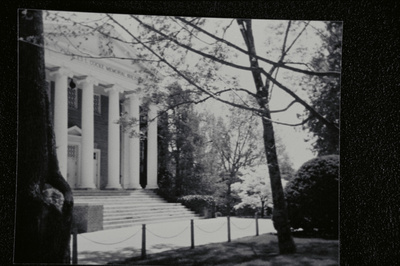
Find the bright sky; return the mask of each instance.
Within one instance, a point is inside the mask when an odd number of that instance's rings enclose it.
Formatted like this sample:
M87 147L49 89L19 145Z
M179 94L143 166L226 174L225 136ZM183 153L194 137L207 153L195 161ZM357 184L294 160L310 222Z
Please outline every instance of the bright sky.
M253 29L257 52L258 55L266 57L275 61L279 58L280 50L271 51L271 47L276 47L279 49L282 45L284 32L277 36L277 32L276 28L279 24L283 24L285 29L288 21L268 20L253 20ZM274 124L275 134L279 134L293 163L296 170L306 161L314 157L310 149L310 143L304 141L307 133L300 129L295 130L293 127L283 126ZM312 55L321 44L320 38L316 37L315 31L309 27L297 41L295 46L293 46L292 51L298 48L303 49L307 48L307 53L297 52L289 58L294 62L308 62ZM305 100L308 101L307 93L303 92L298 85L300 77L292 72L287 72L280 70L276 79L294 91ZM255 91L253 78L250 72L242 71L224 66L220 71L227 73L234 72L239 78L239 83L244 88L248 88L251 92ZM280 89L275 87L273 91L270 106L272 110L285 108L293 99ZM278 121L290 123L298 123L297 113L302 114L304 109L299 105L293 105L289 110L283 113L273 114L273 119ZM227 32L225 38L229 41L245 49L243 40L236 22L235 21ZM205 105L208 110L213 110L215 114L224 113L220 103L209 101ZM247 55L239 54L236 62L244 66L248 66L249 64ZM96 13L84 14L82 12L84 20L95 20L100 16ZM313 21L311 26L324 30L323 22ZM294 34L290 34L288 39L289 44L301 30L300 27ZM119 21L126 21L123 15L117 17ZM301 55L308 54L304 57L296 56L297 53ZM264 65L265 69L269 70L270 66ZM210 23L211 27L216 24ZM300 68L301 66L295 65Z

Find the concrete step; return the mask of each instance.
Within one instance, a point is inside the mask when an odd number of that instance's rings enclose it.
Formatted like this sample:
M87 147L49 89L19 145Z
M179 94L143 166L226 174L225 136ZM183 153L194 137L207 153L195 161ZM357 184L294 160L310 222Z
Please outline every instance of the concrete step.
M103 210L105 214L122 213L120 212L134 213L159 212L167 212L183 210L189 210L183 206L152 206L154 207L140 206L137 207L133 206L117 206L115 207L103 206Z
M133 219L145 217L151 218L152 217L167 217L177 215L195 215L195 213L191 211L183 209L181 210L168 211L160 212L142 212L138 213L130 212L109 213L104 215L103 220L103 221L107 221L123 219Z
M142 224L149 224L158 222L197 219L201 218L180 203L169 203L151 190L134 190L130 191L118 190L102 191L96 190L86 191L80 190L78 191L74 191L74 202L78 204L80 203L95 204L103 205L103 230L132 226Z
M74 202L77 203L101 204L108 205L124 205L129 204L136 205L155 204L169 204L166 202L161 200L153 199L147 199L143 198L145 199L134 200L126 199L117 199L113 200L107 199L92 199L88 200L80 199L75 199Z
M73 191L73 195L76 196L121 196L134 196L141 195L158 196L157 194L151 191L129 191L111 192L93 191L94 192L84 191L85 192L79 191Z
M123 203L119 204L117 203L113 202L111 203L103 204L104 208L104 209L123 208L142 209L146 210L147 209L151 209L168 208L172 208L176 207L181 208L181 207L186 208L185 206L179 203L166 203L162 204L158 203L151 202L153 203L141 203L143 204L137 203Z
M73 195L76 196L126 196L145 195L151 195L158 196L156 193L150 190L140 189L142 190L73 190Z
M121 222L117 224L104 224L103 226L103 230L118 229L116 228L130 227L144 224L149 225L147 224L152 224L165 222L180 221L188 221L188 225L191 219L196 220L201 219L203 218L198 216L194 216L186 217L188 216L184 216L182 217L165 217L155 218L151 220L144 219L133 221L129 221Z
M108 195L109 194L103 195L95 195L97 194L89 195L74 195L74 197L79 198L116 198L121 197L138 198L142 197L151 198L161 198L157 195L155 194L151 194L139 193L141 194L136 194L118 195L119 194L115 195L116 194Z
M171 213L166 213L168 214L163 214L159 215L151 214L146 215L142 214L129 216L115 217L109 217L109 219L107 219L103 220L103 226L107 224L117 224L123 222L129 221L136 222L142 222L144 221L151 222L154 220L160 220L172 218L181 218L186 217L184 218L192 217L195 215L191 213L175 213L177 214Z

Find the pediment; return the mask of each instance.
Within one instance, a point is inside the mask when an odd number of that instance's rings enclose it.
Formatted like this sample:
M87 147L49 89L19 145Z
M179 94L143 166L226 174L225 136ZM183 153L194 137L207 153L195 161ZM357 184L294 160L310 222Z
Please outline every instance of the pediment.
M74 126L69 128L68 129L68 135L80 136L82 135L82 131L78 126Z

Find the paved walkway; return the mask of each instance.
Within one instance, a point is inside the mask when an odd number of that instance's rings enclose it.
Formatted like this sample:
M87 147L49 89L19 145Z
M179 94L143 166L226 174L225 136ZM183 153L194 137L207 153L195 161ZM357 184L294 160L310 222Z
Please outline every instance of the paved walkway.
M103 265L113 261L122 260L126 258L141 256L142 232L142 226L135 226L131 227L80 234L78 236L78 264ZM173 249L191 246L190 220L184 221L152 224L146 225L146 253L151 254ZM194 220L194 236L195 246L213 243L228 241L227 220L226 216L217 218ZM255 219L231 217L231 240L247 236L252 236L256 235L256 230ZM270 219L259 219L259 235L272 232L276 232Z

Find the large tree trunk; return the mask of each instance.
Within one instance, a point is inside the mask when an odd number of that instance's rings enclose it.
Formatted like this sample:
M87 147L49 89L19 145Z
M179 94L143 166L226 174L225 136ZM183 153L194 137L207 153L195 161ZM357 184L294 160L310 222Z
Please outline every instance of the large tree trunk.
M43 28L42 15L40 11L19 10L19 87L18 150L17 189L15 241L14 262L19 263L70 263L70 232L72 221L73 200L71 190L67 183L60 173L56 155L54 134L49 113L49 98L46 90L45 79L43 40Z
M274 132L273 127L271 122L263 118L263 127L264 131L263 135L266 154L267 159L272 192L273 200L273 214L272 218L274 226L278 233L278 237L279 249L281 254L293 253L297 250L291 235L290 226L288 218L287 208L284 196L279 167L277 157L275 146ZM266 113L267 118L271 118L268 110Z
M251 20L242 20L238 19L238 23L245 42L249 52L249 58L251 67L253 68L252 73L256 88L258 104L263 111L262 117L263 131L263 139L268 166L274 207L273 212L273 223L278 235L279 250L281 254L294 253L296 252L296 247L292 238L288 218L287 210L281 179L280 171L277 158L273 126L271 121L271 117L268 102L269 97L268 84L264 85L259 69L258 61L255 57L256 53L253 35L251 25Z

